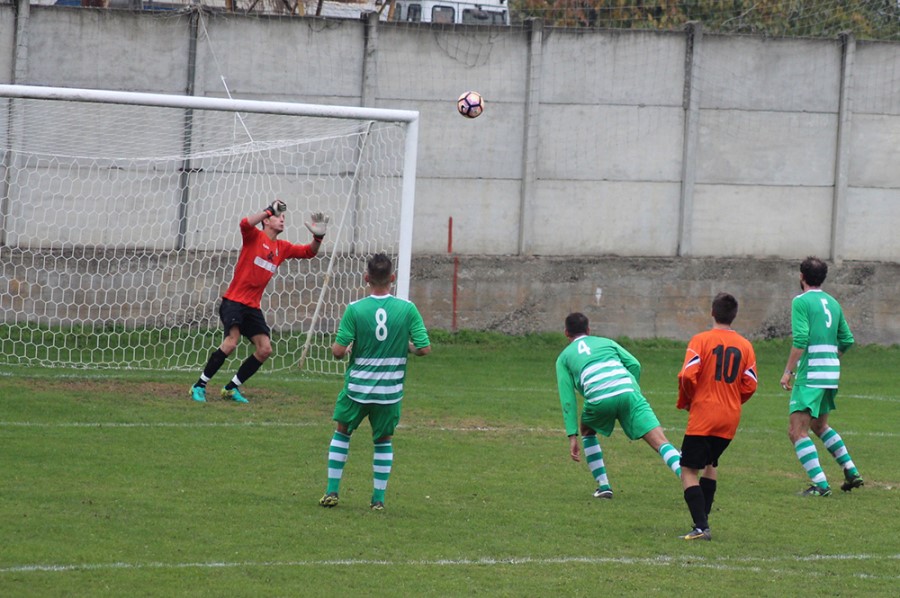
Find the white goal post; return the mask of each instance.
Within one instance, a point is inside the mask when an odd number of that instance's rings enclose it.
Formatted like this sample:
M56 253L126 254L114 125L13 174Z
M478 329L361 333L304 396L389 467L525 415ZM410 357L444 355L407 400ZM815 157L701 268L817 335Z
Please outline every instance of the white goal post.
M418 122L416 111L0 84L0 365L129 369L200 370L223 336L216 307L231 278L241 243L239 219L258 212L278 197L288 204L284 240L304 245L312 240L303 223L312 212L324 212L332 218L322 249L316 259L284 261L267 289L261 306L272 329L274 353L265 367L270 371L300 366L309 373L340 373L343 364L330 358L330 344L345 305L365 295L363 275L368 256L381 251L393 256L398 274L396 295L408 298L412 238ZM236 355L243 359L251 344L243 343Z

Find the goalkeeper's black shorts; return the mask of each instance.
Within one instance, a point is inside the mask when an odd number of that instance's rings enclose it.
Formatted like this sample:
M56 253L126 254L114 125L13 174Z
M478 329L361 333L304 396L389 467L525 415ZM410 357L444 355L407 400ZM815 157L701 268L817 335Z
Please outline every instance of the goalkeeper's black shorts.
M271 337L270 330L260 309L250 307L238 302L223 298L219 308L219 313L226 335L234 326L238 326L242 335L250 339L254 336L261 334Z

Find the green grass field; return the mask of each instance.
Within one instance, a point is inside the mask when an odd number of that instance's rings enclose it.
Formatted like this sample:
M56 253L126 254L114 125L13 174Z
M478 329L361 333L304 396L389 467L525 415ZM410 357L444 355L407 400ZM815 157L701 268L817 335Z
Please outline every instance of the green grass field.
M595 487L585 464L571 462L555 389L554 360L566 341L561 334L518 337L467 333L454 336L436 331L433 353L410 364L402 424L395 437L395 459L384 513L369 512L372 444L367 423L354 435L338 508L325 510L316 504L324 489L333 402L343 380L336 377L306 379L297 374L259 374L244 388L252 404L241 406L217 400L195 405L187 396L196 373L83 371L0 368L0 446L3 450L0 501L0 596L563 596L613 595L802 596L895 596L900 583L900 399L894 389L900 348L858 347L845 356L839 405L830 422L842 435L867 483L863 489L822 499L796 496L809 484L787 438L787 396L777 385L789 346L784 340L757 343L761 388L745 408L741 429L720 463L719 489L711 518L713 542L687 543L677 538L691 527L679 482L644 442L629 442L619 430L602 442L615 499L601 502L590 497ZM687 413L675 410L676 379L685 346L679 342L621 340L645 366L641 384L673 444L680 445ZM840 484L839 468L817 440L824 468L835 490ZM212 383L218 387L230 377L238 362L233 357Z

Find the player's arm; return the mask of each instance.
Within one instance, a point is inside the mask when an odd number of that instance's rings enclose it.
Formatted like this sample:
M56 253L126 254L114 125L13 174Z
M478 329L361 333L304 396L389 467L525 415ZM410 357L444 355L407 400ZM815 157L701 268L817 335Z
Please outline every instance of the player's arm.
M578 435L577 406L576 393L573 379L567 368L564 357L562 355L557 359L556 366L556 371L559 395L563 416L566 434L571 437Z
M352 343L346 346L335 343L332 346L332 353L335 358L340 360L352 352Z
M843 354L853 346L855 342L855 340L845 318L844 318L842 314L838 324L837 339L839 354Z
M420 347L416 347L414 343L410 340L408 348L409 352L417 356L425 356L431 352L431 346Z
M327 230L327 226L329 221L329 217L321 212L312 213L309 220L304 223L307 229L312 233L313 239L309 246L313 254L317 254Z
M356 318L354 316L354 309L353 304L348 305L342 318L339 324L338 331L332 346L332 353L335 359L342 359L347 355L351 353L356 332L355 327Z
M751 345L746 356L748 365L744 370L740 379L740 395L742 404L749 400L757 389L758 383L758 379L756 371L756 361L755 354Z
M410 304L410 310L409 314L410 320L410 337L408 351L418 356L423 356L429 354L431 350L430 342L425 325L420 313L414 304Z
M264 220L272 216L276 216L282 214L286 211L286 205L283 201L276 199L268 206L258 213L247 216L248 223L253 227L255 227Z
M798 363L804 354L808 345L809 337L809 321L806 309L806 304L797 297L792 302L791 318L792 336L792 346L780 383L783 389L790 390L793 386L793 379L796 373Z
M806 350L805 348L799 348L795 346L792 346L780 383L784 390L790 390L793 386L793 381L796 374L797 366L799 362Z
M620 360L625 367L631 374L638 383L640 381L641 369L640 362L628 351L623 347L617 343L614 343L615 348Z
M679 409L689 410L695 393L701 366L701 359L699 353L692 345L693 341L687 348L682 370L678 374L679 389L676 407Z

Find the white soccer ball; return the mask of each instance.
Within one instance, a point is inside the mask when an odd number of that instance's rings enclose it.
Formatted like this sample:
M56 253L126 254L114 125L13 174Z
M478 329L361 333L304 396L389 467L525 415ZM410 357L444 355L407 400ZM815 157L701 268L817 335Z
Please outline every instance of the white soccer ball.
M459 96L457 103L458 112L463 116L467 118L475 118L482 114L484 107L484 100L480 93L473 91L467 91Z

